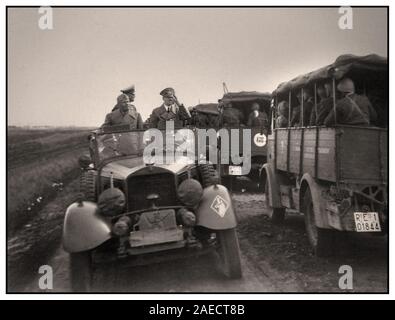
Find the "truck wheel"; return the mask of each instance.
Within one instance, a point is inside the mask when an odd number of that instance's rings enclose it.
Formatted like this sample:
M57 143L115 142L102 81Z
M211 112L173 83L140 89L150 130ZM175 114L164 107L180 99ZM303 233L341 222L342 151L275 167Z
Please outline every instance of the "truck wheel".
M201 176L203 189L204 188L205 188L212 185L221 183L218 174L213 165L209 164L205 164L203 165L199 165L199 171Z
M265 200L266 206L265 208L268 216L271 221L275 224L282 224L285 218L285 208L274 208L269 205L269 196L270 198L269 192L269 188L268 181L266 178L265 187Z
M83 251L85 252L72 253L71 252L69 256L70 260L70 280L71 288L73 292L89 292L91 287L92 275L91 251Z
M95 178L96 178L93 171L89 170L90 171L83 171L80 176L80 191L84 196L84 200L95 202L96 200L96 187Z
M233 279L241 278L242 275L241 266L240 252L238 240L235 228L231 229L221 230L216 233L219 239L219 246L218 251L221 261L221 267L226 277Z
M334 234L332 230L324 229L316 227L314 212L313 207L313 203L310 190L307 188L304 198L304 210L305 218L304 216L306 232L311 246L317 256L322 257L329 256L333 254Z

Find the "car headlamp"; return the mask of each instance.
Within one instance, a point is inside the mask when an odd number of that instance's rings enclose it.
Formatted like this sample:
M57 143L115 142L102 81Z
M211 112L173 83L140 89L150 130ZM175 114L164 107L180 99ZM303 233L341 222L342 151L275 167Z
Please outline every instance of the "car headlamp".
M179 200L183 203L186 207L191 208L195 207L200 201L202 197L203 193L203 189L201 184L197 180L193 179L187 179L182 182L178 187L177 191Z
M98 201L98 206L101 214L108 216L114 216L119 214L123 212L126 202L124 193L120 189L116 188L105 189L99 196Z

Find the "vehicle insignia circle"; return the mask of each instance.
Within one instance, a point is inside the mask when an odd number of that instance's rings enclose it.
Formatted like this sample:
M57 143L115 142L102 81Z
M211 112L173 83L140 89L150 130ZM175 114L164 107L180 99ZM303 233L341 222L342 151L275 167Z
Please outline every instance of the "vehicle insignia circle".
M261 147L265 146L266 144L267 139L265 135L263 134L258 133L256 134L255 134L254 138L254 142L256 146Z
M210 207L214 211L222 218L224 217L229 207L229 202L224 199L221 196L217 195L214 199Z

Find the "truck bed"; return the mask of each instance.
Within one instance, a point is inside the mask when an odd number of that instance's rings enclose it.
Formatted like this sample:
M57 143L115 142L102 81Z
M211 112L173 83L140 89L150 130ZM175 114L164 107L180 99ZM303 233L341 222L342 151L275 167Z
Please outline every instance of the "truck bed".
M275 145L272 150L276 169L300 175L307 173L318 179L333 182L373 184L380 184L387 183L388 177L388 130L374 127L338 126L333 128L321 127L293 128L283 128L275 129L270 142Z

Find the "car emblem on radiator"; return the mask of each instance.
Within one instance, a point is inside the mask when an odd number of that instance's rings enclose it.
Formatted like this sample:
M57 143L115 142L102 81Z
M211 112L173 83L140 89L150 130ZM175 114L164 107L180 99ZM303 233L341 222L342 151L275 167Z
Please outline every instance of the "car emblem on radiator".
M217 195L213 201L211 205L211 209L217 213L220 217L224 217L224 216L226 212L229 207L229 203L224 199L221 196Z

